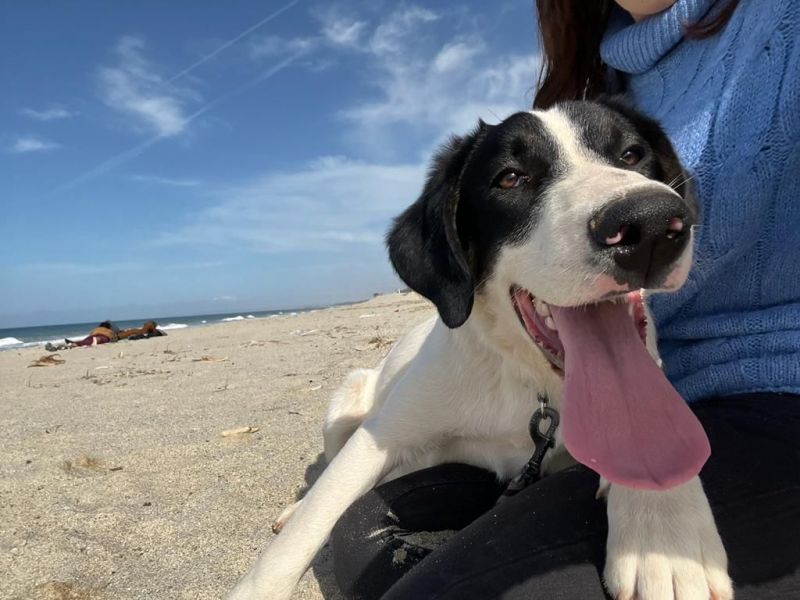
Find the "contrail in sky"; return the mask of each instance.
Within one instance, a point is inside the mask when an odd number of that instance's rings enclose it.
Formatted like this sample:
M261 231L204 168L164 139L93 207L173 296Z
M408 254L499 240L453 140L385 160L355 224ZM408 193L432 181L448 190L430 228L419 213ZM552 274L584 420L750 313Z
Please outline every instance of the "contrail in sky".
M105 161L90 170L63 184L54 189L48 196L63 192L119 166L138 156L152 146L169 136L161 135L156 135ZM185 120L184 125L188 125L192 121L216 107L221 103L246 91L280 72L304 53L298 52L266 70L255 78L223 94L205 105L192 114ZM259 28L268 23L284 12L300 2L300 0L294 0L229 40L210 53L169 79L166 83L170 83L186 75Z
M292 1L226 42L207 55L203 57L188 67L184 69L169 79L166 83L171 83L191 72L201 65L213 58L251 33L279 16L284 12L296 5L301 0L292 0Z
M86 181L103 174L119 166L140 155L147 149L170 136L164 135L157 135L101 163L95 167L53 190L49 195L56 194L70 189ZM260 83L274 76L287 67L295 60L305 53L301 52L287 58L261 73L259 76L229 91L208 103L189 116L185 121L187 125L192 121L214 108L221 103L246 91Z

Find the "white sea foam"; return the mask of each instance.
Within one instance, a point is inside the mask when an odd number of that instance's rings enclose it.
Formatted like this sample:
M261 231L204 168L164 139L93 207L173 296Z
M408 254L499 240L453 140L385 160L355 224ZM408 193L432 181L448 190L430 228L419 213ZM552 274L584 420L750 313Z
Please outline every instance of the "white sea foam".
M249 314L245 317L248 319L254 319L257 317L253 316L255 315Z
M241 321L245 319L245 317L241 315L238 315L234 317L222 318L221 321L224 322Z
M8 337L4 338L0 338L0 347L12 346L17 345L22 345L23 343L22 341L16 338L12 337Z
M170 323L165 325L160 325L159 324L158 329L165 330L171 330L187 328L188 326L187 324L179 323Z

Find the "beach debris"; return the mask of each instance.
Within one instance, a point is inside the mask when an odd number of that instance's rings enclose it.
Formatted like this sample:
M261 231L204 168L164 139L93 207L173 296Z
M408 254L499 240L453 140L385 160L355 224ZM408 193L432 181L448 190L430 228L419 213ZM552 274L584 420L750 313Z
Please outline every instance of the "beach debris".
M200 356L202 357L192 359L192 362L200 362L217 363L229 361L227 356L223 357L215 357L207 355Z
M92 600L107 597L104 588L96 588L88 587L75 583L53 580L35 586L32 591L32 596L25 596L37 600Z
M106 470L101 460L95 457L85 454L81 454L73 459L64 461L61 465L62 470L69 474L80 475L85 475L102 472Z
M240 427L223 431L219 434L223 437L227 437L248 434L255 433L259 431L260 427L247 426L243 426L245 427Z
M112 366L108 365L101 365L96 367L95 366L95 370L101 370L113 368Z
M290 336L297 336L301 337L305 336L310 335L317 332L319 330L315 329L304 330L300 329L297 329L289 333Z
M393 565L403 565L408 557L408 551L402 547L397 549L393 551L392 561Z
M413 546L421 547L430 550L434 550L440 546L457 532L454 530L442 530L438 531L427 531L411 532L401 536L404 542Z
M65 359L61 358L59 353L55 353L57 354L44 355L32 362L28 367L43 367L60 365L66 363Z
M322 387L322 385L318 385L313 387L312 387L307 391L317 391L321 389Z
M358 315L360 316L358 318L362 319L365 318L372 318L378 316L377 313L369 313L367 314Z
M370 345L368 347L364 347L354 346L353 349L359 352L367 351L374 349L379 349L391 346L395 340L391 338L385 338L380 335L375 335L366 342Z
M393 344L395 340L391 338L386 338L379 334L379 335L374 336L370 339L368 341L369 344L378 348L389 346Z

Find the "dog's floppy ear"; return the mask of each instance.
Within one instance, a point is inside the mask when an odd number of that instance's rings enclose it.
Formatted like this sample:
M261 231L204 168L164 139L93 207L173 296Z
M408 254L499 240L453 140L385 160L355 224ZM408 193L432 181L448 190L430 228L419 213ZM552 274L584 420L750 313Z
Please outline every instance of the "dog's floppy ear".
M622 96L605 96L598 99L600 103L619 113L635 127L637 131L648 143L658 158L659 171L656 175L657 179L669 185L685 199L689 197L690 189L687 176L673 147L660 125L655 121L641 114L633 109L627 104Z
M462 325L470 315L473 303L474 278L457 229L458 189L461 174L470 153L486 126L482 122L473 133L464 137L453 137L449 143L442 147L433 159L427 180L420 197L395 220L387 236L387 243L390 259L398 275L409 287L432 301L436 306L443 322L451 329Z

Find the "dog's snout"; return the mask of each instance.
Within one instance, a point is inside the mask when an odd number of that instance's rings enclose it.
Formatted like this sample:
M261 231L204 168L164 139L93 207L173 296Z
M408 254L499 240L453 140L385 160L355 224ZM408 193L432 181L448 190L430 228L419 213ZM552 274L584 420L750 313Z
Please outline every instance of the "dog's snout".
M618 268L630 277L631 283L644 286L648 282L663 277L671 264L680 256L690 238L689 233L695 222L695 214L681 197L661 190L655 191L642 191L628 196L624 199L612 201L595 214L589 221L589 234L597 251L610 257Z

